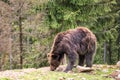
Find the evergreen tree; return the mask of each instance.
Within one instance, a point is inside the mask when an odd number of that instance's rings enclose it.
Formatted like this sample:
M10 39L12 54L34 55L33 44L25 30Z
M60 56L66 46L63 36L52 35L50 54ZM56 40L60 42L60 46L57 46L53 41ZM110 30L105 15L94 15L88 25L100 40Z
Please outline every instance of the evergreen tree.
M115 22L118 15L114 10L115 10L116 1L114 0L80 0L50 0L48 3L46 10L47 10L48 25L50 29L52 29L54 33L59 33L57 32L63 31L70 28L74 28L78 26L85 26L91 29L96 35L98 43L98 47L96 56L95 61L97 63L103 63L104 42L106 42L107 46L106 45L107 53L104 53L108 56L104 56L108 59L107 60L109 59L109 63L114 63L116 60L115 56L117 52L116 51L116 47L115 42L118 34L116 30L117 27ZM113 60L111 60L111 56L113 56L112 58L115 58L114 62L110 62ZM113 49L115 51L113 55L112 53ZM113 46L115 47L112 47Z

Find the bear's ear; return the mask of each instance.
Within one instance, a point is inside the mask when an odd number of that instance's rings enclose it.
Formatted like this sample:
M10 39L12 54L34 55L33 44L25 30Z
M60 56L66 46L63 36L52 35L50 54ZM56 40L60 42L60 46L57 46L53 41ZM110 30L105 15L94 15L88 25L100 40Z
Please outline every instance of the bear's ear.
M48 52L47 57L50 57L50 53L49 54Z
M54 59L58 59L59 56L58 55L54 55L53 53L52 58Z

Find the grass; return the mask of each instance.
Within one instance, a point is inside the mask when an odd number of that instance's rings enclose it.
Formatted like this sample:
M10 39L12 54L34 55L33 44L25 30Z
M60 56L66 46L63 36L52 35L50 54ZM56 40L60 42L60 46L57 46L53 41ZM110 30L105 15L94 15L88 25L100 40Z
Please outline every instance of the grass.
M106 77L104 76L106 76L112 72L114 70L111 69L107 71L105 71L99 70L91 72L92 73L70 73L58 72L54 72L50 71L46 73L45 71L44 73L39 70L35 72L28 74L25 75L20 77L20 80L114 80L112 78Z
M23 75L18 77L17 80L115 80L113 78L105 77L107 76L112 73L112 72L116 70L116 68L110 68L112 67L109 68L105 66L100 67L102 68L95 68L97 69L93 71L88 73L79 73L74 70L73 71L75 72L66 73L62 72L50 71L45 71L47 70L44 71L40 69L35 69L37 70L27 73L26 73ZM0 80L14 80L16 79L11 79L8 77L4 78L0 78Z
M0 80L10 80L10 78L0 78Z
M22 80L114 80L111 78L104 77L104 75L100 75L96 74L96 75L88 73L70 73L58 72L54 72L42 73L40 71L34 72L30 74L25 75L20 78Z

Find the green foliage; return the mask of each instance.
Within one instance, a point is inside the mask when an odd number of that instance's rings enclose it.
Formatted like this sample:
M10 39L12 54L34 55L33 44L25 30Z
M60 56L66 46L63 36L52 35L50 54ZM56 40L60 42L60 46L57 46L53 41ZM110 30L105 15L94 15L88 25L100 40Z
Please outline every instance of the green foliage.
M22 17L23 40L23 59L24 67L34 67L38 68L39 67L48 65L47 58L47 53L50 51L54 36L56 35L56 33L70 29L72 29L78 26L83 26L87 27L96 35L97 39L97 50L96 55L94 61L94 63L103 63L104 43L105 41L107 44L107 61L109 64L109 48L111 44L111 46L112 62L110 63L114 64L116 63L120 55L119 53L120 49L120 1L118 0L27 0L23 6L22 8L24 8L21 15ZM19 68L19 30L17 18L12 23L12 38L13 42L12 46L13 62L13 68ZM5 69L9 69L9 61L8 56L4 65ZM8 6L9 1L10 0L1 0L4 1ZM18 14L15 10L15 15L18 16L19 12ZM16 2L15 6L19 6ZM109 41L110 40L113 42L109 43ZM16 8L18 7L15 7L16 11L17 10ZM27 6L25 5L29 5L29 7Z
M98 43L97 48L98 48L96 54L95 59L95 63L103 63L104 44L104 42L109 42L109 39L112 39L112 43L116 43L116 40L118 36L118 33L116 29L117 29L116 18L119 17L119 14L115 12L115 8L118 8L116 0L82 0L55 0L51 1L51 0L48 2L47 9L47 16L48 20L47 20L49 28L53 30L54 32L52 33L58 33L58 32L66 30L70 28L74 28L78 26L85 26L91 29L95 34L97 38ZM117 51L113 51L117 49L117 45L116 44L112 44L112 53L114 57L113 56L112 58L116 57L116 55ZM117 60L117 57L115 60L114 64ZM107 56L109 56L108 52L107 51ZM109 47L110 44L109 43L107 47Z

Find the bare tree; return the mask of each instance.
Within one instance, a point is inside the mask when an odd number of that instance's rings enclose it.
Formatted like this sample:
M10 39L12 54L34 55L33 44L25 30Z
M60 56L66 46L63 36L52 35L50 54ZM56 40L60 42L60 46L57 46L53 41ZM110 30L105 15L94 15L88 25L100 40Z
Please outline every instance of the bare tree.
M14 21L18 23L17 24L19 28L19 44L20 58L20 68L24 67L23 66L23 32L22 19L26 16L24 16L26 11L28 7L27 4L27 0L10 0L11 6L14 10L14 19L15 17Z
M10 13L12 12L12 10L10 6L4 2L2 1L0 1L0 6L3 6L1 7L0 8L0 58L1 56L0 61L0 68L2 71L4 64L4 63L6 59L6 58L9 59L9 58L6 57L9 56L10 57L10 66L12 69L12 55L11 48L12 44L11 46L11 39L12 41L11 36L11 20L12 22L11 17L12 17Z
M8 69L8 64L10 64L10 69L15 68L23 68L23 65L27 63L30 63L30 61L29 57L32 55L39 56L37 57L41 56L40 52L41 53L47 53L48 49L45 48L50 46L46 45L43 45L44 42L41 42L49 35L48 31L49 33L47 26L46 28L44 23L44 25L42 24L44 20L45 13L44 11L40 12L39 11L31 14L32 13L29 13L30 10L32 5L30 4L38 5L39 7L39 3L43 4L42 3L42 0L39 2L39 0L35 1L31 0L9 0L9 3L6 3L2 1L0 1L0 3L3 3L0 6L4 6L2 7L0 7L0 21L0 25L2 24L2 26L0 26L0 63L0 68L4 67L7 69ZM42 59L41 58L37 58L36 61L39 66L39 62L38 60L42 61ZM3 19L1 19L1 18L5 18ZM43 56L44 58L45 54ZM37 41L34 40L36 39ZM9 63L8 61L9 59ZM2 14L1 13L2 11ZM28 54L25 54L26 53ZM5 66L4 65L5 63ZM2 15L2 17L1 16Z

